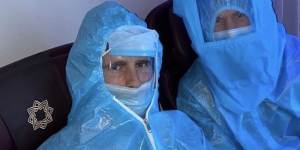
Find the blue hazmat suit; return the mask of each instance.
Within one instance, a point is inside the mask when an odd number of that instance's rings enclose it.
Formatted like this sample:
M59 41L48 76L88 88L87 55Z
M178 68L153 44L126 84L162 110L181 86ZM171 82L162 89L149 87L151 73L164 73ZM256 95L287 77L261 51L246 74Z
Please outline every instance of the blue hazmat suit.
M215 149L289 149L300 149L300 42L299 38L286 34L284 27L278 23L270 0L173 0L173 12L182 18L189 36L192 42L192 46L198 57L180 82L178 90L177 105L179 109L187 113L203 130L206 137ZM214 30L214 26L218 13L227 9L237 10L244 13L248 16L253 29L250 33L223 40L214 41L212 37Z
M106 49L108 38L113 31L120 27L127 26L140 26L146 29L146 24L135 15L124 8L115 2L109 1L98 6L88 12L82 24L76 40L70 52L67 63L66 69L68 86L72 97L72 107L68 119L67 125L58 132L46 140L38 149L55 149L60 150L67 149L74 150L81 149L88 150L92 149L111 150L137 150L160 149L181 149L185 150L196 149L206 149L207 144L201 130L183 113L179 111L173 111L165 112L159 110L159 105L157 100L158 94L158 84L156 84L154 95L146 114L146 118L141 118L121 102L116 100L109 91L105 85L102 66L102 56ZM119 37L130 43L138 44L141 49L131 49L130 55L141 52L146 56L151 55L155 56L156 62L154 67L156 71L155 78L156 83L159 76L162 58L162 48L155 30L150 30L153 35L144 40L154 41L154 49L144 49L142 44L148 41L140 41L130 37ZM141 37L144 33L136 33ZM122 51L125 56L127 51Z

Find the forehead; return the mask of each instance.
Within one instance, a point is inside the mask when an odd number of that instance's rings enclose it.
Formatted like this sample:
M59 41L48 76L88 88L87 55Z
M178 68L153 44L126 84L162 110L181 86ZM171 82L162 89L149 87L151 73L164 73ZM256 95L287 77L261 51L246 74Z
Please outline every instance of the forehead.
M233 16L237 14L238 13L242 13L240 11L231 9L232 10L225 10L220 12L217 16L217 17L222 18L232 17Z
M109 55L105 55L104 57L104 61L110 61L114 62L117 61L130 62L134 62L138 61L147 60L149 59L149 57L143 56L117 56Z

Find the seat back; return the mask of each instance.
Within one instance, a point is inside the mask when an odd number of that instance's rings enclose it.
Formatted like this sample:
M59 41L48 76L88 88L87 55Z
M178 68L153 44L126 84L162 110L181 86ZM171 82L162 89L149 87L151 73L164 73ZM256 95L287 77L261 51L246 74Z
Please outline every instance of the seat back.
M162 69L161 69L159 82L160 84L159 91L160 93L159 100L161 104L164 109L176 109L176 104L177 90L179 82L181 78L190 67L197 56L193 50L191 46L191 42L189 38L182 19L174 14L172 8L172 1L169 0L155 8L150 12L146 19L149 28L155 29L159 33L161 41L163 45L163 58Z
M67 121L67 117L71 107L71 98L67 88L65 70L67 56L72 44L68 44L63 46L48 50L16 62L0 69L0 95L1 99L0 104L0 118L2 118L0 123L1 143L6 144L5 149L20 149L24 150L35 149L50 136L66 125Z

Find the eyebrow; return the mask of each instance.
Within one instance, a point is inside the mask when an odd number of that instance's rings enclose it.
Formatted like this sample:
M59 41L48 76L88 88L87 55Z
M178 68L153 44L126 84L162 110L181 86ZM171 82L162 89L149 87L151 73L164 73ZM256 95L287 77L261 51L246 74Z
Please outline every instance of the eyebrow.
M135 63L143 63L148 62L146 63L151 62L149 59L139 59L141 60L136 60Z
M119 65L123 66L127 65L127 62L123 60L119 60L114 62L113 63L112 61L111 66L115 65ZM102 67L105 68L109 68L110 67L110 63L106 64Z

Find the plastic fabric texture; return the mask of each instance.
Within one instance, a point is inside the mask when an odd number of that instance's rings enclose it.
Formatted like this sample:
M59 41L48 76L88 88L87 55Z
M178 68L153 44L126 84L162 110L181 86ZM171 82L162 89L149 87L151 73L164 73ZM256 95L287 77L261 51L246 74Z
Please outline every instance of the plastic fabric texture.
M156 53L155 48L156 50L159 45L152 44L154 40L157 40L158 36L158 35L155 31L151 31L143 29L142 27L136 26L133 28L129 26L123 26L115 30L110 36L108 40L109 46L111 51L110 52L111 55L122 56L143 56L156 57L155 55ZM126 37L125 39L123 38ZM143 43L141 44L138 43Z
M178 0L174 0L173 12L182 18L192 43L192 47L199 57L180 82L177 103L178 108L188 114L203 129L206 136L216 149L299 149L300 143L299 139L300 135L296 125L299 121L300 102L298 94L300 90L299 84L300 80L299 67L299 40L286 34L283 26L277 23L275 14L272 8L272 2L269 0L249 0L253 7L253 16L255 31L246 35L220 41L206 42L204 35L198 33L203 33L204 28L201 25L201 15L199 15L199 8L202 12L211 7L202 6L200 9L197 1L191 0L184 1ZM226 4L221 8L227 8Z
M108 89L116 98L128 107L134 112L138 115L144 117L147 109L152 99L154 91L153 89L154 89L152 80L142 84L140 87L136 88L129 88L121 86L115 85L106 84L106 85Z
M108 49L106 53L112 56L115 56L122 60L133 61L134 56L138 56L140 60L147 61L151 61L151 64L142 64L145 65L150 65L150 67L141 67L138 61L131 65L135 68L133 69L130 68L129 62L123 65L120 65L120 69L112 69L106 70L111 74L107 74L108 78L119 80L126 83L128 78L130 82L137 82L142 85L135 85L137 87L132 87L133 85L129 85L130 87L126 87L125 85L110 85L107 80L106 85L108 89L116 99L120 101L140 116L144 117L147 109L151 102L154 92L155 78L156 78L153 66L154 63L157 63L156 57L158 46L158 35L155 30L150 30L142 26L126 25L118 28L113 32L110 35L108 39ZM117 64L121 62L116 61ZM118 82L114 81L115 84Z
M222 40L230 38L232 38L242 35L250 33L252 31L252 27L250 26L245 26L247 27L242 27L228 30L216 32L212 35L214 35L214 39L215 41Z
M197 5L199 13L198 13L201 20L200 20L203 30L202 29L205 39L206 37L206 41L212 41L213 39L214 28L217 16L223 11L233 9L238 11L244 14L249 18L250 22L250 24L253 24L255 20L254 21L253 7L251 3L251 0L197 0Z
M72 150L81 149L101 149L105 150L118 149L138 150L157 149L201 149L206 146L206 142L200 129L184 114L178 111L166 112L160 112L158 108L157 95L158 97L158 84L156 85L154 95L150 105L147 111L145 119L141 118L119 101L112 96L105 85L102 67L102 56L105 51L109 37L118 28L122 26L134 25L138 25L145 28L145 23L135 15L127 10L117 3L109 1L100 5L88 12L82 24L76 40L70 52L68 59L66 68L68 85L72 98L72 108L68 118L67 126L57 133L53 135L42 144L38 149L68 149ZM156 47L151 51L155 51L157 60L154 68L159 71L161 66L162 52L162 48L158 39L156 39ZM156 72L156 83L159 76L158 72Z

